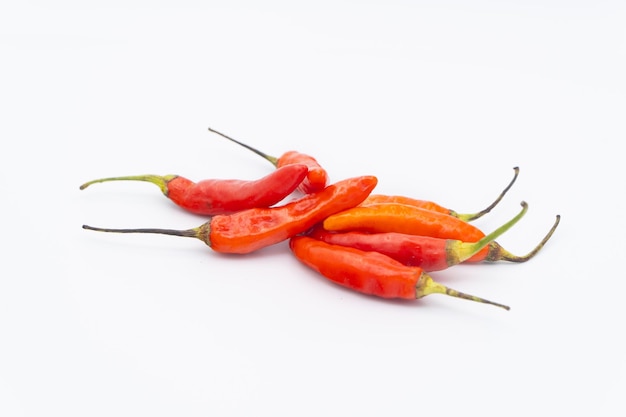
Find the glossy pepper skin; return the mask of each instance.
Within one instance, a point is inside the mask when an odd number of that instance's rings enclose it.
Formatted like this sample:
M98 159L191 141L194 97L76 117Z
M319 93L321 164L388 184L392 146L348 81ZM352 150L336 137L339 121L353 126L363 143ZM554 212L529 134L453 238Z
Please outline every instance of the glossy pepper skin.
M280 207L264 209L256 209L240 212L227 216L215 216L201 232L207 236L205 240L209 240L211 248L219 252L236 253L248 253L285 240L309 229L330 215L358 204L372 191L377 184L377 178L373 176L361 176L348 179L332 184L320 191L305 195L299 199Z
M509 310L508 306L496 303L448 288L434 281L422 268L406 266L387 256L377 252L369 252L349 247L334 245L306 236L299 235L291 238L289 244L291 251L299 261L331 281L342 286L357 292L383 298L412 300L436 293L444 294L473 301L494 305Z
M394 232L428 236L449 239L456 239L468 242L475 242L483 237L484 233L475 226L456 217L450 215L400 203L381 203L365 206L354 207L328 217L323 223L324 230L343 231L347 230L362 231L373 233L380 232Z
M513 185L519 174L519 167L514 167L514 176L507 186L489 206L476 213L459 213L432 201L418 199L406 196L397 195L372 194L360 205L363 206L385 203L395 203L413 206L450 215L461 219L465 221L472 221L477 219L490 212L495 207L496 207Z
M120 229L100 228L84 225L84 229L107 232L128 233L153 233L198 238L217 252L239 254L249 253L280 242L309 229L330 215L357 205L367 197L377 184L377 178L373 176L359 176L339 181L318 192L309 194L282 206L250 209L227 215L217 215L198 227L187 230L155 229Z
M305 164L310 169L306 176L297 189L306 194L319 191L325 188L329 182L329 177L327 172L318 162L313 156L296 151L288 151L279 157L269 155L249 145L235 139L211 128L208 130L221 136L255 153L268 161L278 168L292 164Z
M293 192L304 180L309 170L305 164L291 164L280 168L257 180L223 179L208 179L196 182L178 175L168 175L164 176L148 175L102 178L85 183L79 188L83 189L94 183L102 182L126 180L151 182L159 187L164 195L177 205L185 210L195 214L211 216L221 214L227 214L251 208L269 207L281 201Z
M316 228L306 235L330 244L350 247L365 251L379 252L392 258L407 266L418 266L429 272L443 270L459 263L457 258L450 255L448 245L450 240L425 236L421 236L390 232L386 233L342 232L337 233L328 231L321 228Z
M381 203L367 206L352 208L328 217L323 223L324 229L335 231L360 231L372 233L392 232L434 237L444 239L452 239L467 242L476 242L486 235L477 227L454 216L404 204L394 203ZM482 261L489 255L489 247L484 247L472 258Z
M294 151L285 152L277 161L275 166L279 168L293 164L305 164L308 168L308 172L306 176L298 187L299 190L305 194L319 191L326 187L329 181L327 171L320 165L316 159L309 155Z
M423 236L450 241L446 245L462 245L466 243L476 243L485 238L486 234L477 227L456 217L443 213L436 212L417 207L395 203L381 203L363 207L355 207L328 217L322 224L324 229L337 232L342 231L356 231L368 233L397 233L410 235ZM495 241L490 242L472 256L462 261L473 263L479 262L505 260L513 262L524 262L532 258L545 244L553 234L560 221L558 214L556 220L549 232L531 252L523 256L513 255ZM406 245L414 245L420 239L408 239ZM396 248L398 253L409 252L408 246L401 249ZM441 249L442 242L436 244ZM430 240L431 245L437 241Z
M384 203L395 203L409 205L429 210L451 215L456 216L456 212L432 201L417 199L405 196L396 195L371 194L360 206L366 206Z
M392 232L380 233L350 232L329 232L318 226L308 233L309 236L323 241L327 243L351 247L367 251L375 251L386 255L408 266L418 266L427 271L433 271L442 270L466 261L486 246L493 244L494 240L506 232L524 216L528 209L528 203L521 201L522 209L516 216L495 230L478 241L473 243L456 240Z
M386 256L376 252L366 252L353 248L328 244L324 242L304 236L297 236L290 239L290 248L298 260L315 270L335 283L359 292L385 298L416 299L416 286L422 274L419 268L410 269Z

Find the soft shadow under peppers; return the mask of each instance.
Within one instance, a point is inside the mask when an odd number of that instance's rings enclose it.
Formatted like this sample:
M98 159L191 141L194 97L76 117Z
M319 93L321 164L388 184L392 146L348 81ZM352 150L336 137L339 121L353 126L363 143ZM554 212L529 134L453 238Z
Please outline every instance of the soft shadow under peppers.
M244 254L278 243L309 229L330 215L357 205L365 199L377 185L377 178L373 176L360 176L339 181L315 193L308 194L299 199L278 207L249 209L226 215L217 215L198 227L186 230L158 229L154 228L132 229L122 229L100 228L84 225L84 229L106 232L129 233L149 233L198 238L217 252Z

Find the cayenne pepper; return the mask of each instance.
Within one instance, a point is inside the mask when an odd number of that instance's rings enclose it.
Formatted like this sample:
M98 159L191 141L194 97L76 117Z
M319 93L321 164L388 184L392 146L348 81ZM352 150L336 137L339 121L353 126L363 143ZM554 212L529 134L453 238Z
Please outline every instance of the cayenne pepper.
M304 193L309 193L319 191L326 187L329 180L327 172L318 162L316 159L309 155L295 151L287 151L280 157L271 156L259 150L226 135L211 128L208 128L209 131L217 134L241 146L246 148L259 155L270 162L277 168L288 165L302 163L308 166L309 170L307 176L297 188Z
M307 266L333 282L358 292L384 298L417 299L436 293L492 305L508 310L509 306L497 303L451 289L437 282L420 267L406 266L395 260L378 252L364 251L346 246L334 245L306 236L295 236L290 239L289 246L296 258Z
M453 239L465 242L476 242L485 237L485 233L472 224L450 215L403 204L393 203L382 203L374 205L354 207L330 216L323 223L323 228L330 231L361 231L371 233L381 233L392 232L446 239ZM511 254L494 241L467 260L467 262L474 262L504 260L515 262L523 262L533 257L545 244L553 234L560 221L561 216L557 215L556 220L549 232L534 250L527 255L522 257Z
M355 232L331 232L319 227L313 229L307 236L335 245L347 246L366 251L375 251L386 255L408 266L418 266L428 272L442 270L461 263L471 258L508 230L522 218L528 210L527 202L521 202L522 208L519 214L497 229L476 242L465 242L454 239L446 239L428 236L411 235L397 232L377 233Z
M472 221L477 219L488 213L499 203L515 182L519 174L519 167L514 167L514 177L507 186L494 201L486 208L476 213L458 213L453 210L431 201L418 199L397 195L392 195L372 194L362 203L359 205L363 206L381 203L397 203L410 205L430 210L452 215L466 221Z
M242 254L252 252L288 239L309 229L330 215L357 205L365 199L377 185L377 176L361 176L343 180L330 185L323 190L305 195L299 199L281 206L266 208L253 208L226 215L215 215L203 224L193 229L181 230L148 228L142 229L122 229L100 228L84 225L83 229L105 232L130 233L151 233L196 238L202 241L216 252Z
M80 186L81 191L92 184L113 181L143 181L150 182L158 186L164 195L180 207L195 214L208 215L227 214L250 208L269 207L281 201L294 191L306 176L308 171L307 165L301 164L293 164L282 167L260 179L250 181L235 179L206 179L196 183L184 177L177 175L143 175L102 178L87 182Z

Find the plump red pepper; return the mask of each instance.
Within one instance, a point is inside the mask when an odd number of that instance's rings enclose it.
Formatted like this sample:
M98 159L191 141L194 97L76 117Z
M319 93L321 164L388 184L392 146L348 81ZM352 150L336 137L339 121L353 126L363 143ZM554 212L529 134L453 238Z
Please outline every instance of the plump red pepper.
M437 293L493 305L509 310L507 306L453 290L434 281L422 268L407 266L381 253L364 251L349 247L334 245L306 236L295 236L290 239L290 248L297 259L307 266L333 282L358 292L384 298L414 299Z
M343 180L331 185L320 191L306 195L299 199L281 206L243 210L229 215L217 215L198 227L186 230L157 229L153 228L139 229L121 229L99 228L83 225L84 229L107 232L130 233L152 233L197 238L217 252L244 254L278 243L309 229L330 215L357 205L367 197L377 184L377 178L373 176L361 176Z
M322 222L324 229L332 231L359 231L371 233L382 233L393 232L413 235L428 236L443 239L453 239L465 242L477 242L485 237L485 233L472 224L450 215L403 204L393 203L382 203L374 205L354 207L330 216ZM505 250L496 242L491 242L466 261L470 262L493 261L503 259L521 262L530 258L541 249L554 232L560 220L558 215L555 223L548 234L536 248L527 257L518 257Z
M195 214L208 215L227 214L251 208L269 207L281 201L293 192L301 183L308 173L308 167L303 164L293 164L282 167L260 179L250 181L235 179L208 179L196 182L178 175L146 175L126 176L103 178L90 181L80 186L81 190L95 183L125 180L150 182L158 186L166 197L180 207Z
M329 178L327 172L318 162L316 159L309 155L295 151L287 151L280 157L271 156L263 152L213 129L209 128L208 130L221 136L239 145L248 149L267 160L278 168L292 164L304 164L308 166L309 171L306 177L297 188L304 193L309 193L319 191L328 185Z
M377 233L355 232L330 232L318 226L306 234L311 237L332 244L351 247L366 251L375 251L386 255L408 266L418 266L429 272L442 270L458 264L469 259L508 230L524 216L528 208L526 203L522 202L522 210L518 215L491 233L474 243L451 239L447 239L428 236L411 235L397 232Z
M382 203L397 203L409 205L454 216L466 221L472 221L477 219L490 212L502 199L515 182L519 174L519 167L513 167L515 173L513 178L507 186L493 202L487 208L475 213L459 213L454 210L450 209L432 201L417 199L411 197L396 195L372 194L360 205L363 206Z

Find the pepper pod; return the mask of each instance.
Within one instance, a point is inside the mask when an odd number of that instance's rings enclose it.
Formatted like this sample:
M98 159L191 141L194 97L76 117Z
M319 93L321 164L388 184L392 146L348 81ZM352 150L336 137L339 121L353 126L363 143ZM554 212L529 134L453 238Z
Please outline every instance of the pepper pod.
M281 201L289 195L302 183L308 172L308 167L303 164L294 164L284 166L259 179L250 181L237 179L206 179L196 183L184 177L177 175L142 175L101 178L87 182L80 186L81 191L93 184L114 181L143 181L153 183L161 189L162 193L178 206L192 213L203 215L211 215L226 214L252 208L269 207Z
M442 213L457 217L465 221L473 221L483 216L496 207L515 182L519 174L519 167L514 167L514 177L506 187L492 203L487 207L476 213L460 213L429 200L423 200L401 195L372 194L359 206L364 206L373 205L381 203L395 203L404 204Z
M380 203L367 206L354 207L332 215L325 219L323 223L323 228L330 231L359 231L369 233L384 233L391 232L445 239L452 239L464 242L478 242L486 236L484 232L474 225L454 216L404 204L392 203ZM535 248L528 254L524 256L518 256L511 253L493 241L465 261L467 262L476 262L504 260L515 262L524 262L536 255L550 238L556 229L560 221L560 216L556 215L556 220L549 232Z
M216 252L244 254L278 243L307 230L334 213L356 206L366 198L377 184L377 178L373 176L359 176L339 181L318 192L307 194L300 198L284 205L274 207L249 209L226 215L217 215L198 227L186 230L159 229L155 228L123 229L102 228L83 225L84 229L103 232L128 233L148 233L197 238L202 241Z
M496 306L508 310L509 306L494 302L449 288L437 282L420 267L406 266L395 260L378 252L366 251L349 247L331 244L306 236L301 235L290 238L290 249L298 260L331 281L357 292L383 298L415 300L433 294L443 294L454 297Z
M329 178L327 172L313 156L296 151L288 151L279 157L272 156L213 129L209 128L210 132L215 133L253 152L262 157L271 163L277 168L294 164L304 164L308 166L309 170L305 178L299 186L298 189L304 193L309 193L319 191L328 185Z
M442 270L469 260L477 253L493 244L494 250L499 250L499 245L494 243L495 239L501 236L520 220L527 212L529 205L525 202L521 202L522 210L513 218L492 232L476 242L464 242L459 240L392 232L371 233L354 231L340 232L330 232L318 226L309 232L308 236L321 240L327 243L352 247L363 250L380 252L408 266L418 266L429 272Z

